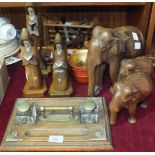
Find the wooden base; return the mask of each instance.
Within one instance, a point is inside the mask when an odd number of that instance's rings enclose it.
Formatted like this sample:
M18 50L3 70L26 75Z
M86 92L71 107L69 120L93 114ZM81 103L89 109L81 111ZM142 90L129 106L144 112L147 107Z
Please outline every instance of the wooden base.
M109 122L108 113L104 97L89 98L87 97L77 97L71 98L23 98L17 99L14 105L14 108L11 115L0 147L0 151L97 151L110 150L113 148L112 145ZM16 120L17 108L19 104L24 104L26 103L35 106L37 111L37 118L34 123L18 124ZM99 122L94 124L95 123L81 123L80 118L80 114L81 104L91 103L93 102L97 104L99 109ZM47 119L50 118L54 115L52 114L59 116L63 114L62 118L64 119L66 115L71 115L68 120L60 121L57 120L61 117L55 117L55 121L51 121ZM63 107L67 108L71 107L72 105L74 110L70 114L67 110L62 111ZM47 107L47 112L45 109L45 115L38 110L43 108L40 107ZM59 139L55 139L51 140L50 137L55 136ZM50 108L54 108L58 110L49 111Z
M68 96L66 97L72 96L73 92L72 86L70 81L69 83L69 86L67 90L65 91L58 91L53 88L53 84L51 84L51 85L48 92L49 96L54 97L63 97Z
M47 90L46 82L44 78L43 83L43 87L41 89L35 90L30 90L29 91L28 86L26 82L25 86L23 90L23 93L24 97L29 97L33 98L40 97L44 97L44 95Z

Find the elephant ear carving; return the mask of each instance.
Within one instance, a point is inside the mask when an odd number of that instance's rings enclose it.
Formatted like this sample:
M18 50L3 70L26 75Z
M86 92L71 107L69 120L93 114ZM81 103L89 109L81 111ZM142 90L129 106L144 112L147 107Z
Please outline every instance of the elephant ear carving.
M118 38L116 39L119 40L118 43L119 49L119 53L127 52L126 51L126 43L129 39L129 37L125 34L121 32L114 31L114 38ZM115 37L115 36L116 36L117 37Z

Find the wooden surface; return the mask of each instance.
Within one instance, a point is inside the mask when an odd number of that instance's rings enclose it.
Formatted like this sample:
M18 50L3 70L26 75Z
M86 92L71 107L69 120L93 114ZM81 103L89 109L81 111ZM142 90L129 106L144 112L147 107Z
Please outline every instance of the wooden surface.
M146 51L147 53L151 53L151 51L155 51L155 35L154 37L155 29L155 3L153 3L153 4L150 17L148 30L146 44L147 48L146 46Z
M93 28L89 25L77 25L73 24L71 25L59 24L45 23L44 22L44 26L55 27L64 27L65 25L65 27L78 28Z
M152 41L152 45L150 51L151 52L155 52L155 31L154 33L153 37L154 36Z
M108 149L112 149L111 138L109 123L108 115L106 106L104 98L96 98L97 103L99 107L99 112L100 114L99 119L99 123L95 124L86 123L82 124L79 121L79 119L71 120L63 122L59 122L57 121L51 122L39 120L34 124L28 124L18 125L15 118L16 114L16 108L17 104L25 103L34 104L38 108L41 106L54 107L74 106L74 110L75 114L79 112L80 104L84 104L88 102L92 102L90 98L83 98L85 97L80 98L55 98L51 99L49 98L31 99L25 98L17 99L11 116L2 142L0 148L1 151L92 151ZM18 133L18 136L22 137L22 140L16 141L6 140L9 128L11 128ZM51 135L60 135L60 132L64 137L63 143L58 143L48 142L48 137ZM90 140L90 137L94 136L94 133L101 130L105 130L105 140ZM27 134L28 132L31 133L29 137Z
M72 85L70 80L69 78L69 82L67 90L62 91L56 90L54 89L54 85L53 82L49 88L48 93L49 96L54 97L69 97L73 95L73 90Z
M139 14L138 21L138 25L137 25L140 29L142 32L144 36L145 39L146 37L147 31L149 19L150 18L151 6L153 4L149 3L145 3L147 4L142 8L140 9Z
M111 2L113 3L109 2L52 2L54 3L50 2L36 2L36 6L86 6L91 5L89 6L93 5L98 6L105 5L103 6L112 5L118 6L117 5L123 6L125 5L132 6L144 6L145 4L145 2ZM0 5L0 7L24 7L25 5L25 3L23 2L1 2Z

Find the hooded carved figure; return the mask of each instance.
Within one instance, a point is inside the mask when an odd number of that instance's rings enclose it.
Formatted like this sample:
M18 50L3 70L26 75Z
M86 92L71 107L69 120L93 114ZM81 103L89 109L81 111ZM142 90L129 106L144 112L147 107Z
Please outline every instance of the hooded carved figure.
M43 77L40 70L39 62L37 54L38 52L36 46L34 46L33 42L30 37L28 30L25 28L23 28L21 34L21 49L23 64L25 67L25 71L27 82L27 84L30 90L33 90L42 88L43 82Z

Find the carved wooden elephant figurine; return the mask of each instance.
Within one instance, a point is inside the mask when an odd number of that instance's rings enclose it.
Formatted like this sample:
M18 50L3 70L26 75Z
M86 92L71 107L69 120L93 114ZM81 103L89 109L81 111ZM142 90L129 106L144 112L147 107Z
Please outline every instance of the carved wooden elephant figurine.
M97 26L93 29L91 41L90 39L89 44L87 59L88 77L89 82L88 83L88 95L91 96L95 96L99 94L102 89L102 77L107 64L109 64L110 77L113 83L117 80L118 75L120 66L120 62L122 58L129 58L136 57L144 54L144 41L143 36L139 29L135 27L131 26L128 26L120 27L112 29L108 28L104 28L100 26Z
M144 102L150 94L152 90L152 86L153 86L150 74L142 72L137 72L127 76L124 80L120 81L114 83L113 87L111 88L112 98L112 99L109 106L110 110L110 122L111 124L115 124L116 123L117 113L123 108L127 107L128 109L129 115L130 115L128 120L129 120L130 123L134 123L136 122L136 118L135 117L138 103L140 103L143 101L142 107L145 108L146 108L147 104Z

